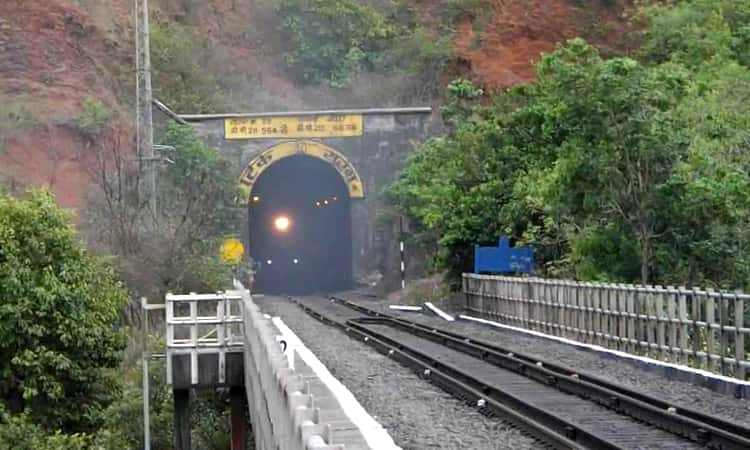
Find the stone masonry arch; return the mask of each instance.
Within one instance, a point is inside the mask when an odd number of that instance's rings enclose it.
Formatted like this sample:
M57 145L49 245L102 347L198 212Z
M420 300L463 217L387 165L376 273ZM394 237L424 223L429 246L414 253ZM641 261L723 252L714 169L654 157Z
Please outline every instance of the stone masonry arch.
M391 108L231 114L175 114L160 105L159 109L168 117L190 125L226 159L233 162L242 173L239 184L242 189L242 207L248 207L253 188L260 175L278 162L301 154L324 161L334 168L348 186L351 220L352 264L355 281L371 284L377 281L386 290L400 287L399 222L383 215L387 202L381 194L403 167L415 144L428 138L431 130L431 108ZM418 275L422 269L407 261L406 268L407 279ZM244 225L242 238L246 244L250 242L249 222Z
M263 172L276 162L288 157L301 154L317 158L331 165L339 174L348 187L350 199L361 199L365 197L365 185L355 167L343 154L320 142L312 141L288 141L276 144L254 157L248 162L240 178L240 184L243 188L244 197L242 203L246 205L249 201L253 186Z

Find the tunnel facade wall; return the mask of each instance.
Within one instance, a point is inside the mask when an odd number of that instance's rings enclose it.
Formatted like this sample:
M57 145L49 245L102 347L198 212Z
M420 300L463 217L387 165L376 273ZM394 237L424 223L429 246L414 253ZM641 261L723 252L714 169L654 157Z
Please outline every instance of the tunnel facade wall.
M399 286L398 232L397 223L383 218L381 213L385 204L382 191L398 175L415 143L422 142L428 137L430 126L429 109L363 112L363 136L309 139L263 139L229 140L225 138L225 121L229 116L211 116L187 119L203 138L226 158L236 163L236 167L243 169L259 154L281 143L292 141L317 141L341 153L356 168L365 186L365 198L351 200L352 229L353 269L355 281L373 282L382 276L382 287L389 290ZM248 242L248 228L245 224L243 239ZM312 112L305 115L316 115Z

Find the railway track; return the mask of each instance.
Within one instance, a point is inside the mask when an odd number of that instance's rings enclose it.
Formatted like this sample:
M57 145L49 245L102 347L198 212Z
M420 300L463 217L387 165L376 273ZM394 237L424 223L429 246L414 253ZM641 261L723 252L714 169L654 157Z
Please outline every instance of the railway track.
M505 349L498 345L388 315L342 298L333 297L328 301L305 299L291 299L313 316L326 323L337 326L392 358L412 368L424 378L479 409L483 414L499 416L514 423L545 442L553 449L691 449L708 448L726 450L750 449L750 429L685 408L668 404L661 400L591 375L581 374L562 366Z

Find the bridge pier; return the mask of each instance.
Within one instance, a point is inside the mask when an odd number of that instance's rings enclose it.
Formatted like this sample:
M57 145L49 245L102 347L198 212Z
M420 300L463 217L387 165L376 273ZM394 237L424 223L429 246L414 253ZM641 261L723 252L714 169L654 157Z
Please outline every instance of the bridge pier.
M242 318L240 310L241 295L219 292L215 294L166 295L167 381L172 386L174 397L174 442L176 450L191 450L190 407L190 389L230 388L230 397L232 434L232 450L244 450L248 432L248 425L244 410L247 406L244 387L244 371L242 331Z
M230 409L231 431L231 450L245 450L248 433L248 421L246 413L247 409L247 399L245 389L239 386L234 386L230 388Z
M174 426L175 450L191 450L190 408L190 393L189 389L173 389L174 399Z

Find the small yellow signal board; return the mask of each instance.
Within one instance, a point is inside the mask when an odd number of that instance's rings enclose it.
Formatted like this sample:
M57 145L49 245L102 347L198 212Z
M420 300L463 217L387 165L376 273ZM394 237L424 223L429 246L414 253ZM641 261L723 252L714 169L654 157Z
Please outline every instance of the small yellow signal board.
M239 239L233 238L225 239L221 246L220 251L221 257L224 262L229 263L238 263L242 262L244 255L245 251L243 243Z

